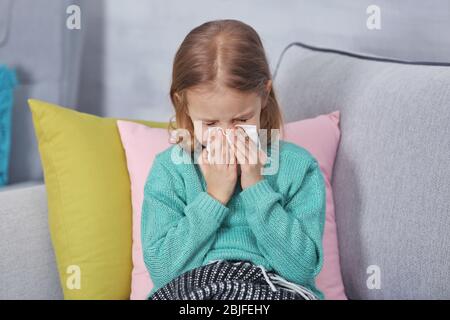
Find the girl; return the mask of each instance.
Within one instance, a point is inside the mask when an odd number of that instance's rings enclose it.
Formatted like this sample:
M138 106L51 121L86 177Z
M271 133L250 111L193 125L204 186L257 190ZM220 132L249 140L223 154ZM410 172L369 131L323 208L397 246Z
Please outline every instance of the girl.
M282 130L282 117L272 84L269 68L261 40L253 28L237 20L220 20L206 23L192 30L183 41L175 56L170 96L176 112L176 127L190 133L188 140L180 141L156 156L145 186L142 213L142 241L144 260L154 285L148 299L323 299L323 294L315 286L315 278L321 269L323 261L322 242L325 214L325 188L322 174L315 158L303 148L283 140L277 140L278 152L274 158L272 129ZM267 129L267 136L271 146L266 153L255 144L238 125L255 125L259 129ZM227 137L222 134L214 134L216 144L212 151L214 157L208 161L207 151L193 152L196 145L206 145L204 131L209 127L218 127L233 134ZM269 175L260 174L267 163L276 164L277 171ZM187 161L180 163L172 160L172 153L182 153ZM256 161L250 161L251 154L257 154Z

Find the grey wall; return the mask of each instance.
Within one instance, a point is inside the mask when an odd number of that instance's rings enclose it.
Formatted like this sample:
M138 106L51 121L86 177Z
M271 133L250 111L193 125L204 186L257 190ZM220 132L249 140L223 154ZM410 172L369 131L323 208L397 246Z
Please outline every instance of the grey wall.
M11 183L43 177L26 99L32 97L77 108L82 111L98 115L167 121L173 112L168 97L172 58L185 35L194 27L208 20L223 18L233 18L242 20L253 26L262 37L273 70L284 47L292 42L300 41L312 45L371 55L414 61L450 62L450 0L423 1L419 0L285 0L281 1L269 0L189 0L63 0L0 0L0 61L18 69L21 85L17 91L13 117L13 142L11 164ZM82 10L82 31L68 31L65 27L66 5L79 2ZM367 30L367 6L377 4L381 11L381 30Z
M154 1L142 0L116 0L100 1L85 0L82 7L85 14L84 26L89 30L85 54L83 58L82 87L79 106L82 110L108 116L144 118L167 121L172 112L167 93L170 82L171 63L174 53L184 37L192 28L208 20L223 18L240 19L253 26L262 37L273 70L283 48L291 42L300 41L312 45L377 56L416 61L450 61L450 38L447 33L450 28L450 0L435 0L431 2L416 0L383 0L379 1L369 0L348 1L330 0L286 0L282 1L268 0L264 1L248 0L239 1L181 0ZM381 15L381 30L369 30L365 24L369 16L366 12L367 7L374 4L379 6Z
M448 33L450 29L450 0L435 0L431 1L411 0L317 0L315 1L297 1L298 27L297 41L302 41L309 44L358 53L411 61L450 62L450 37ZM381 18L381 30L369 30L366 25L368 15L365 10L371 5L376 5L380 8Z
M178 46L189 31L196 26L206 21L221 18L231 18L240 19L253 26L260 34L267 49L270 61L273 66L282 49L296 37L297 18L291 8L297 8L297 1L291 0L283 1L283 6L277 1L272 0L268 1L211 1L201 0L185 1L177 0L159 1L137 0L126 1L116 0L106 1L85 1L83 7L86 14L84 22L88 30L86 42L86 50L83 59L82 83L80 95L80 107L86 111L93 111L98 114L113 116L143 117L167 121L172 112L167 93L170 85L171 63Z
M71 32L65 27L66 7L70 4L76 4L78 0L41 0L37 1L19 0L0 0L0 63L5 64L16 70L19 83L14 95L15 100L12 117L12 138L9 177L10 183L42 179L42 172L39 154L30 112L27 103L28 97L37 98L68 106L76 106L78 96L79 64L82 48L82 32Z

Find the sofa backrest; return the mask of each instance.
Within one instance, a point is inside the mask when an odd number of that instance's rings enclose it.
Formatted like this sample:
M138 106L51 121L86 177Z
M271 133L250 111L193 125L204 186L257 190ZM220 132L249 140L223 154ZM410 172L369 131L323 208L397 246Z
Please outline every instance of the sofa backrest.
M48 212L46 190L43 184L26 183L8 187L0 188L0 299L63 299L53 248L50 239L48 224Z
M441 298L450 298L450 232L450 66L418 65L370 59L347 54L311 48L299 44L288 47L276 72L275 85L287 122L298 120L337 110L341 110L341 126L342 134L334 169L333 186L343 279L348 297L356 299ZM379 274L380 288L373 288L366 282Z

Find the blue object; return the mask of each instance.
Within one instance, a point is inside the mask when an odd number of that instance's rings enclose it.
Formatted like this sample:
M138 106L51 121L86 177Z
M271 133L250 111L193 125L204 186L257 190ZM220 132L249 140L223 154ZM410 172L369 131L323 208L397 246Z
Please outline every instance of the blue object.
M7 184L8 180L9 157L10 153L11 137L11 124L13 100L13 90L17 83L17 80L15 72L0 64L0 186Z

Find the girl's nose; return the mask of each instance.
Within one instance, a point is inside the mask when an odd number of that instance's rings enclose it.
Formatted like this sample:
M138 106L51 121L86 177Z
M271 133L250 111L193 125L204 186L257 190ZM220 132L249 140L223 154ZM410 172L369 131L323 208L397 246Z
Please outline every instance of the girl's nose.
M224 134L230 136L232 135L234 130L236 129L234 125L232 124L230 125L228 125L222 128Z
M229 132L234 130L235 128L234 124L230 124L225 126L221 129L225 132Z
M233 130L235 129L234 125L230 124L230 125L223 126L221 127L223 135L225 135L227 139L228 143L230 143L231 144L233 140L232 141L233 134Z

